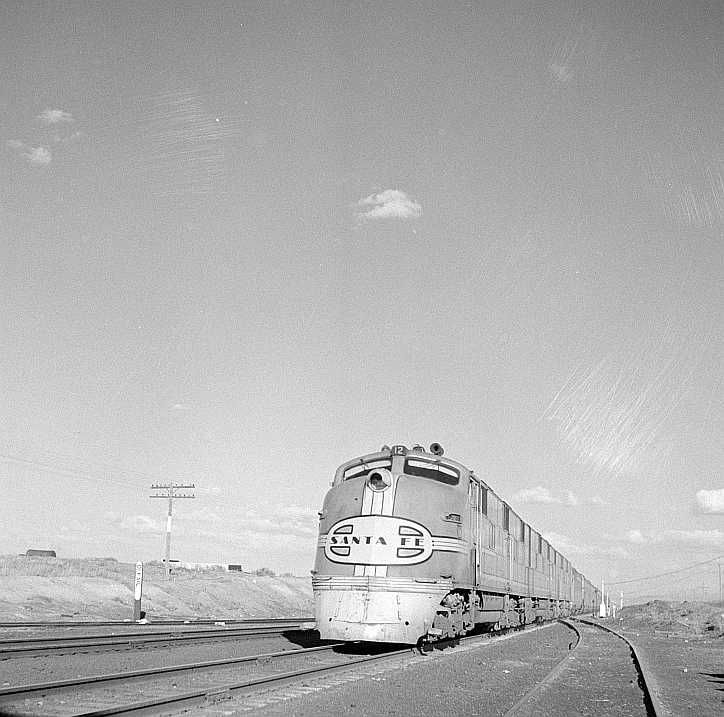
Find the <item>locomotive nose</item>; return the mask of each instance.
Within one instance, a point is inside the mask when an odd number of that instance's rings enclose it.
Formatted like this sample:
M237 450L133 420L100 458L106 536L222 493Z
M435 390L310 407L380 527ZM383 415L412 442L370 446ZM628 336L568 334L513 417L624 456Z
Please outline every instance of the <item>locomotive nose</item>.
M382 491L388 488L392 483L392 475L389 470L383 468L377 469L371 471L368 476L368 483L371 489L377 491Z

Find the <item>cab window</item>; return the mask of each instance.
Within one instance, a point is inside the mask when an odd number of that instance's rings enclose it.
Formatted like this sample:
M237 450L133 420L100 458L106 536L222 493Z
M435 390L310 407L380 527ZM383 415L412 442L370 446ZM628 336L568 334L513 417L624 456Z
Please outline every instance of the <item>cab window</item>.
M450 485L458 485L460 475L458 470L450 466L438 463L434 463L416 458L409 458L405 461L404 472L406 475L426 478Z
M344 481L354 478L362 477L368 475L371 470L382 468L391 468L391 460L379 460L350 467L345 470L343 476Z

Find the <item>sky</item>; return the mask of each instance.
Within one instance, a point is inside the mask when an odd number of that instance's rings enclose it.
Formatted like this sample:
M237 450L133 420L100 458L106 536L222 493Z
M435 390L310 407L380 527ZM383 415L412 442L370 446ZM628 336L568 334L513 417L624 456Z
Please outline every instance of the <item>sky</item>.
M0 476L3 487L0 554L50 546L60 555L152 560L163 555L166 502L150 499L152 483L194 483L196 498L174 502L173 557L184 561L236 563L305 575L313 566L317 514L337 464L385 445L441 442L448 456L470 467L591 579L619 581L662 573L724 555L722 356L724 161L721 130L724 9L720 2L264 2L235 3L4 2L0 10L0 226L2 311L0 315ZM708 563L704 577L714 591L716 564ZM651 584L626 583L632 595Z

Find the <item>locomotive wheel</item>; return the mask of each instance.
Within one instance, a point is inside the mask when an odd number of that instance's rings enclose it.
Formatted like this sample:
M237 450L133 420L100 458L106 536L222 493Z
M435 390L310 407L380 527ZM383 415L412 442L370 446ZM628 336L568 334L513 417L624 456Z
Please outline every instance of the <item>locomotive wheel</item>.
M432 644L426 639L426 636L422 635L418 640L416 644L416 648L420 655L425 656L427 652L431 652L433 648Z

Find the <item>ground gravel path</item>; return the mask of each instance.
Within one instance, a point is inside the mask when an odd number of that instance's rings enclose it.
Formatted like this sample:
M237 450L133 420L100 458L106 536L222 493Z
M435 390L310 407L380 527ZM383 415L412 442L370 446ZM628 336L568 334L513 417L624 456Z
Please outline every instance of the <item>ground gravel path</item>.
M410 652L397 664L377 665L338 676L309 680L302 685L277 691L251 699L222 701L197 714L206 715L254 714L269 717L276 715L303 717L322 714L367 717L466 715L474 716L502 715L551 669L567 653L574 636L570 629L559 623L511 635L501 640L489 640L485 638L424 656Z
M638 683L638 675L629 646L617 636L596 626L580 623L576 624L581 634L581 643L566 662L557 678L530 704L516 713L516 717L526 717L536 715L554 715L558 717L615 717L646 717L647 711L643 693Z
M645 659L656 680L658 697L667 714L661 717L684 717L688 715L699 717L719 717L724 714L724 638L705 639L694 637L687 638L662 635L654 635L629 630L621 632L632 641Z

